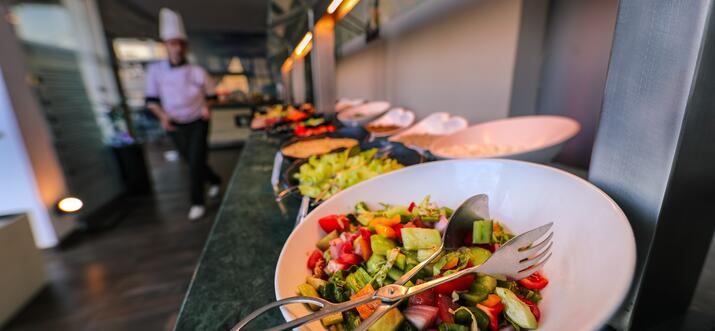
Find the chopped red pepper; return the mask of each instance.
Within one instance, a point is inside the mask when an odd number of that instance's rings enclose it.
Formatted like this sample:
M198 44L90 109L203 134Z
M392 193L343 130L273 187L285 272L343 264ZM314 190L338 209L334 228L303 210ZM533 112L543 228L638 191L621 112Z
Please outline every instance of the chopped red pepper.
M364 239L368 241L369 244L370 240L371 233L369 229L365 227L359 227L358 231L359 229L360 234L363 238Z
M489 307L479 304L476 305L478 309L482 310L488 317L490 321L489 326L491 331L496 331L498 326L498 318L499 314L504 310L504 306L501 302L492 307Z
M468 274L448 282L434 287L435 293L441 294L445 294L449 295L455 291L463 291L468 290L475 279L475 274ZM434 278L442 277L438 275Z
M307 266L310 270L314 269L319 260L323 259L323 255L321 251L316 249L311 254L307 262Z
M539 272L535 272L535 273L526 278L517 281L519 284L529 289L543 289L548 283L548 279L542 276Z

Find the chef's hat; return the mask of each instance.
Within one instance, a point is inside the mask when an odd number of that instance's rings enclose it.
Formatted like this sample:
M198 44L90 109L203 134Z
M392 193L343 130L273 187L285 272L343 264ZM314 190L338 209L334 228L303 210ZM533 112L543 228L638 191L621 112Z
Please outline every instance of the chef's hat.
M160 29L160 35L161 39L165 41L173 39L179 39L186 40L187 38L183 23L181 16L177 13L167 8L161 8L159 17Z

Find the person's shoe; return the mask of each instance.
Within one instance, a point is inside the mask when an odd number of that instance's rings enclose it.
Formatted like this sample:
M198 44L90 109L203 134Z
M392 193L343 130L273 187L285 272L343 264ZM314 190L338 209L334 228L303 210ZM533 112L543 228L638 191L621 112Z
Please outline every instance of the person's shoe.
M204 216L205 212L205 207L201 205L192 205L190 209L188 217L191 221L197 220Z
M209 198L217 198L220 192L220 185L218 184L211 184L209 188L207 193Z

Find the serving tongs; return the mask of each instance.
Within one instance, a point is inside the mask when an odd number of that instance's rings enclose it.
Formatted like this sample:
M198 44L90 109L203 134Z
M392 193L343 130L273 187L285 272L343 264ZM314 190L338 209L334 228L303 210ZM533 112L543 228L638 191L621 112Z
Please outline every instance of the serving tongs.
M403 275L395 283L381 287L371 294L341 303L332 303L321 298L301 296L286 298L261 307L247 316L232 328L232 331L240 331L250 322L270 309L293 303L306 303L318 305L322 308L316 312L266 330L273 331L291 329L333 314L346 311L374 301L380 301L381 305L375 310L369 318L363 321L356 330L365 330L388 311L394 308L407 298L471 273L479 273L522 280L537 271L550 259L552 233L539 243L534 244L536 240L547 234L554 223L546 224L521 234L506 242L483 263L424 283L407 288L403 285L418 272L426 266L444 250L451 250L461 247L464 239L471 229L473 221L488 218L488 199L486 195L477 195L466 200L455 212L450 220L441 245L435 253Z

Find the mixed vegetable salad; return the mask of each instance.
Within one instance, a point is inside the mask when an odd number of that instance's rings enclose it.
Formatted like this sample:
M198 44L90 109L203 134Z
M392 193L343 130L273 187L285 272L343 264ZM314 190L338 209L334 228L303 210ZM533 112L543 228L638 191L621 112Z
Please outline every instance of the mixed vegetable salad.
M352 213L326 216L318 220L324 235L316 244L316 249L308 256L307 267L312 273L304 284L298 285L298 294L305 296L321 297L332 302L343 302L373 293L376 289L391 283L434 253L441 244L441 236L453 211L446 207L439 207L432 203L428 195L420 204L412 203L408 206L384 205L378 210L371 210L363 201L357 204ZM415 330L461 331L515 329L537 329L541 313L537 305L541 298L541 290L549 283L539 272L516 282L480 274L469 274L411 297L395 309L390 311L369 328L374 331ZM407 287L447 275L486 261L499 246L513 237L500 223L492 220L475 220L471 234L464 241L464 246L457 250L443 253L408 282ZM358 307L352 310L322 318L321 323L330 330L353 330L381 304L379 300Z
M343 151L310 157L307 163L300 166L299 171L294 176L299 182L298 188L302 195L311 197L319 201L327 199L341 190L378 175L402 168L402 164L393 159L386 157L376 157L378 150L374 148L356 153L354 149L347 149Z

